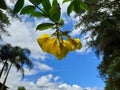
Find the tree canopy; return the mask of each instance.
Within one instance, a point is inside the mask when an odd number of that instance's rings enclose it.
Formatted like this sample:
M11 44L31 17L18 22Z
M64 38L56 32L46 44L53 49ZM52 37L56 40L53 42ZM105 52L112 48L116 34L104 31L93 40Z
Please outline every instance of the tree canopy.
M81 34L83 34L89 32L92 34L88 37L91 37L92 39L92 40L88 42L88 46L94 48L97 56L102 55L102 60L99 66L98 67L99 73L100 71L100 75L106 83L105 90L120 90L120 69L119 71L120 63L120 1L118 0L104 0L102 1L98 0L94 0L88 1L90 0L85 0L85 2L88 6L89 7L89 11L85 13L81 11L76 15L81 19L77 22L76 27L84 26L86 28L82 29Z

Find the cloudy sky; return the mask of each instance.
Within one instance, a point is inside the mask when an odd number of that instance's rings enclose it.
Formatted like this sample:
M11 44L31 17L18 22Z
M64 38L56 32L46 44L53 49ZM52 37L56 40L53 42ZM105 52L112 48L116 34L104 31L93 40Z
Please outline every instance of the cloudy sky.
M48 20L43 20L34 18L30 18L27 16L22 16L24 17L22 22L19 21L11 18L11 25L7 28L9 32L11 35L11 37L8 37L4 36L4 40L3 38L4 43L9 43L14 46L19 46L23 48L27 48L31 50L31 54L29 57L31 61L32 61L34 65L33 69L29 71L28 68L24 67L25 71L25 75L24 79L21 79L21 74L20 72L16 72L16 70L13 65L13 67L9 75L6 85L10 87L10 90L17 90L18 85L19 86L23 86L28 90L85 90L83 89L90 90L103 90L104 84L102 80L100 79L99 74L97 68L97 66L100 62L95 55L94 51L90 49L86 49L85 44L85 37L80 37L79 33L81 29L74 30L73 27L74 23L78 19L73 17L73 13L71 18L64 14L66 12L66 8L67 4L61 5L62 7L62 16L65 20L65 25L63 29L68 30L73 30L71 34L69 34L73 37L79 37L83 45L83 47L81 50L77 50L73 52L71 52L61 61L57 60L57 58L52 55L43 52L39 46L36 40L41 34L46 33L52 34L55 31L48 29L50 30L40 31L36 31L35 28L38 24ZM0 81L3 81L3 77Z

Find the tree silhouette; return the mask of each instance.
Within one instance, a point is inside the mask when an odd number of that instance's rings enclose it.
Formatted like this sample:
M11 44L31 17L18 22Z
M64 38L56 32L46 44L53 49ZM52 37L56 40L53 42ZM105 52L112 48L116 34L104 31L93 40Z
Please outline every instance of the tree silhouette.
M0 73L0 78L1 76L2 75L4 70L6 71L6 75L3 83L3 87L2 88L3 88L5 84L10 70L13 64L15 64L13 65L17 68L18 72L20 70L21 71L23 76L24 76L24 73L23 64L27 64L29 67L30 70L33 66L32 62L30 61L26 54L30 54L30 51L27 49L23 49L17 46L13 47L9 44L5 44L7 45L1 45L0 50L0 62L3 63L3 66ZM8 62L10 62L10 66L9 63ZM3 89L0 89L1 90Z

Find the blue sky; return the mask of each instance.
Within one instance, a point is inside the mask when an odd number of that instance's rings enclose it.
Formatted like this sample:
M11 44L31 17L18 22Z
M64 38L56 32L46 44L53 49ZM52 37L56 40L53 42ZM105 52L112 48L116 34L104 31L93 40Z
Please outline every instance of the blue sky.
M82 90L85 88L87 88L89 90L103 90L104 84L102 80L99 76L99 74L97 68L97 67L100 62L95 55L94 51L92 49L86 50L84 38L80 36L78 32L79 32L80 29L75 30L74 31L73 28L73 24L74 26L76 20L73 16L70 18L67 16L63 14L63 18L66 20L65 25L62 29L67 30L72 30L72 32L71 36L74 37L80 37L81 41L83 44L83 49L68 53L68 55L63 59L61 61L57 60L57 58L52 55L45 53L41 50L36 40L41 34L46 33L52 34L55 31L51 30L39 31L36 32L35 29L36 25L37 25L40 23L46 21L44 20L39 20L35 18L33 19L29 19L26 15L27 18L24 18L23 22L21 22L17 20L13 20L11 21L12 25L7 28L10 33L13 36L11 37L6 37L5 35L3 41L6 43L10 43L14 46L16 46L16 45L21 47L30 49L31 51L31 56L29 56L29 57L34 64L34 66L32 70L30 72L25 66L25 78L22 80L21 80L19 72L13 75L13 72L15 72L15 68L12 69L8 79L7 85L11 87L12 89L10 90L13 90L13 88L17 88L19 86L24 86L28 89L26 90ZM64 14L66 6L67 5L63 5L62 13L63 12ZM14 77L14 79L13 79L9 77ZM12 84L10 83L11 81L12 83Z
M77 84L83 87L89 86L90 87L99 86L97 87L102 87L104 85L102 81L99 77L99 73L98 72L97 67L99 63L99 61L96 57L94 53L94 51L93 53L92 51L87 54L80 54L76 52L72 52L67 55L64 59L60 61L55 58L55 57L51 55L49 56L53 58L51 60L50 58L45 60L44 63L45 63L55 69L52 71L40 73L37 73L37 75L33 75L35 76L35 82L39 77L36 76L40 75L40 76L51 73L56 76L59 76L60 77L60 81L62 81L72 85L73 84ZM31 76L28 78L33 77L34 76L32 76Z
M96 68L97 64L98 66L98 61L95 57L93 52L91 52L85 55L83 54L81 55L75 52L72 52L68 54L66 58L65 58L61 61L56 60L54 59L55 60L50 60L46 61L47 64L51 66L56 70L52 72L55 74L60 75L61 79L66 82L70 84L74 84L75 83L84 87L86 86L90 86L92 87L97 86L101 86L103 85L101 81L97 76L98 76L98 72Z

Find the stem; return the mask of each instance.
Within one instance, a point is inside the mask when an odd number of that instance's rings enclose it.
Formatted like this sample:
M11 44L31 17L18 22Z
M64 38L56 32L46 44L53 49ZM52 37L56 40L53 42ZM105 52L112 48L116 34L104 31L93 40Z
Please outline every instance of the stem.
M60 33L59 30L60 32L59 27L56 22L56 28L55 26L56 29L58 42L60 43Z

